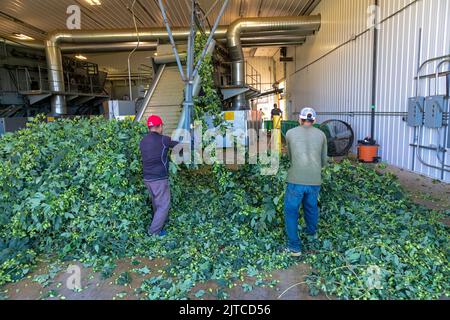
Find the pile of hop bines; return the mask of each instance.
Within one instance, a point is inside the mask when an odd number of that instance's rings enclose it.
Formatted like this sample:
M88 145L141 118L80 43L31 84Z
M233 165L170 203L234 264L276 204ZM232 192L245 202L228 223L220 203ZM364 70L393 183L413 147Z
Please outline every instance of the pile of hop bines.
M195 169L171 165L172 209L168 226L169 235L163 238L147 237L145 231L152 215L150 199L143 183L139 144L147 130L143 125L127 121L106 121L100 118L80 119L46 123L35 121L26 129L0 138L0 236L0 285L19 280L32 269L38 256L53 251L57 260L77 259L100 270L110 266L116 259L127 256L138 256L165 259L171 263L161 276L145 280L140 289L149 299L177 299L189 297L196 284L213 280L221 285L217 298L226 298L225 289L244 276L261 276L277 269L285 269L298 261L281 252L285 242L283 215L283 201L288 160L283 158L278 175L263 176L259 165L245 165L234 171L222 165L204 166ZM306 278L312 295L321 292L344 299L422 299L437 298L449 294L448 230L440 221L441 215L411 203L393 175L380 173L364 166L345 161L325 168L320 203L321 212L318 241L302 237L305 249L304 261L312 264L313 272Z

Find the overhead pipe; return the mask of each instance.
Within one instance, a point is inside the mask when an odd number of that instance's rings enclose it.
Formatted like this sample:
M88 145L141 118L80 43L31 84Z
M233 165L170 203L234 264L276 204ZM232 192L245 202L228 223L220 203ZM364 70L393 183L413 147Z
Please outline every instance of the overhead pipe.
M124 42L122 43L107 43L65 44L61 44L60 49L63 54L103 53L116 52L127 52L137 47L137 42ZM257 43L262 45L266 43L281 43L289 46L292 42L301 42L303 38L306 40L304 33L292 34L292 38L287 32L286 34L275 32L266 32L264 33L245 33L245 37L241 39L244 47ZM28 42L22 41L13 41L6 39L1 39L0 42L4 43L9 46L26 48L45 51L45 47L42 41L32 41ZM137 51L155 51L161 43L158 41L144 41L146 42L141 42ZM218 39L221 44L226 44L226 38ZM254 39L261 39L261 41L257 41ZM294 41L294 39L298 39L298 41Z
M158 65L165 64L175 63L177 62L176 57L174 54L170 54L166 55L160 55L153 57L154 63ZM182 63L185 63L187 58L187 53L185 52L179 54L179 57Z
M55 115L66 114L67 111L65 97L63 94L65 91L61 52L62 44L70 44L72 50L79 45L96 44L106 44L135 42L138 35L135 29L121 29L117 30L82 30L56 31L50 34L48 40L45 41L45 48L48 66L50 90L56 93L51 99L52 113ZM294 31L310 33L318 30L320 26L320 16L310 16L312 17L262 18L254 18L240 19L235 22L229 27L224 26L218 27L215 33L215 39L221 39L228 38L227 41L233 54L233 60L236 64L235 69L241 71L244 66L240 61L243 56L242 50L241 33L251 32L255 32L261 35L270 35L271 32L288 31ZM167 42L169 39L166 28L154 28L139 30L139 39L144 42L159 41ZM175 41L186 40L190 33L189 28L173 28L172 33ZM242 83L241 78L246 76L241 72L236 79L236 82Z
M106 43L98 44L94 43L80 44L64 44L60 46L61 52L65 54L84 53L95 53L118 52L122 52L131 50L137 46L137 42L125 42L121 43ZM41 41L21 41L19 40L17 41L4 38L0 38L0 42L4 43L9 46L40 50L45 51L45 44ZM156 50L157 46L159 45L159 41L153 41L149 42L141 42L138 51L152 51Z
M136 46L137 43L134 38L132 41L126 42L119 41L98 43L96 42L86 42L82 44L77 44L75 41L70 44L61 43L60 47L62 52L67 54L74 53L108 52L117 50L120 51L125 51ZM309 36L314 34L314 31L284 31L271 31L267 32L263 31L255 32L246 32L245 34L246 38L259 37L263 37L286 36L290 35L295 36ZM34 40L30 41L13 39L1 37L0 41L10 46L19 47L24 47L39 50L45 50L45 43L42 41ZM226 35L228 26L220 26L215 34L215 38L222 43L226 43ZM153 45L159 43L156 41L142 41L139 49L140 50L144 51L148 49L152 49ZM97 33L98 30L88 31L87 32ZM157 40L165 40L163 38ZM178 28L179 32L182 29Z
M62 93L60 94L53 94L51 97L51 116L54 116L67 114L66 97L64 94L65 90L64 77L62 62L62 54L57 42L54 42L47 39L45 48L47 63L49 86L51 91L57 93Z
M315 35L313 34L317 31L313 30L274 30L270 31L266 31L248 32L244 32L245 36L245 38L256 37L275 37L292 36L301 37L301 36L305 37Z
M112 30L82 30L56 31L51 33L48 40L57 44L66 43L78 44L89 43L112 43L133 42L137 40L137 34L135 29L116 29ZM139 30L139 38L143 41L154 41L159 40L164 41L168 41L169 37L165 28L151 28L149 29L143 29ZM189 28L177 27L172 29L174 40L186 40L190 33ZM227 26L223 26L216 29L215 37L220 38L226 38Z
M65 45L60 47L61 51L66 54L81 53L96 53L119 52L127 52L131 50L137 46L137 42L125 42L123 43L113 43L93 44L71 45ZM158 46L158 41L153 41L151 42L140 42L139 46L135 51L155 51Z
M318 31L321 24L321 18L320 14L315 16L285 17L259 18L241 18L232 23L228 29L227 34L227 43L232 63L232 84L238 86L245 86L245 62L241 38L241 34L245 32L274 31ZM244 93L237 96L233 99L233 110L248 110L249 106Z
M247 46L254 44L278 43L280 43L288 45L291 43L303 43L306 41L306 37L302 36L298 37L299 36L288 36L266 37L250 37L244 36L246 37L241 39L242 43L242 47Z
M113 43L91 44L69 44L59 46L63 54L88 53L97 53L120 52L127 52L137 46L137 42L126 42L122 43ZM294 36L278 36L274 37L273 35L269 34L266 36L251 37L246 34L242 41L243 46L247 46L256 43L260 44L269 43L280 43L288 45L294 42L304 42L307 38L303 36L296 37ZM155 51L160 44L159 41L148 41L144 42L141 42L136 51ZM33 45L33 48L44 50L44 45ZM226 43L226 38L220 41ZM261 41L256 41L255 39L259 39Z
M56 92L52 97L51 103L52 115L66 114L67 112L65 97L62 93L65 91L61 52L60 47L61 43L80 44L94 44L115 43L132 42L136 41L138 34L135 29L121 29L119 30L84 30L56 31L50 34L48 39L45 43L45 48L47 60L49 76L49 86L51 91ZM167 41L169 38L166 28L152 28L138 31L140 40L143 41L156 41L160 40ZM190 33L189 28L174 28L172 31L173 37L175 41L186 40ZM227 31L226 27L218 27L214 36L219 37L225 37Z
M44 50L45 46L43 42L39 41L34 41L36 40L30 41L13 40L6 38L1 37L3 38L0 38L0 42L1 42L9 46L15 47L19 47L23 48L24 47L29 49Z
M246 43L248 44L243 43L242 46L243 48L247 48L266 47L273 47L292 46L304 45L305 41L295 41L293 42L264 42Z

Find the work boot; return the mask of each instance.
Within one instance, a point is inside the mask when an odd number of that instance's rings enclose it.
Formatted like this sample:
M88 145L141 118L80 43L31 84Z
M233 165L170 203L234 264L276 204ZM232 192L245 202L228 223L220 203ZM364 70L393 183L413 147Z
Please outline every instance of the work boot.
M298 251L288 248L285 251L292 257L299 257L303 254L302 253L301 251Z

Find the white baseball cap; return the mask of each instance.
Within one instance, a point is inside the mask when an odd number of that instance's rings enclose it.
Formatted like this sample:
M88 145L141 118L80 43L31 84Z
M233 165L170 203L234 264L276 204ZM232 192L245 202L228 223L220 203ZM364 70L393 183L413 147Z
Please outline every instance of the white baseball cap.
M310 108L304 108L301 112L299 118L302 120L308 120L315 121L317 116L316 112L314 109Z

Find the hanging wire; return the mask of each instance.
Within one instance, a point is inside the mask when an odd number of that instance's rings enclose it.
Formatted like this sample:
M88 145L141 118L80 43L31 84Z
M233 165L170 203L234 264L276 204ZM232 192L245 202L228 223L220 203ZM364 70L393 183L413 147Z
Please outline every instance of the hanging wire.
M132 87L131 76L131 63L130 61L132 56L140 46L140 40L139 31L137 26L136 17L134 11L134 7L136 3L137 0L134 0L131 7L131 10L133 21L137 36L137 43L136 47L132 50L128 56L128 67L129 85L130 97L130 101L133 101Z
M205 34L205 26L204 22L206 21L207 25L209 28L210 31L212 29L212 25L211 25L209 20L205 12L199 4L198 2L195 2L196 14L197 19L196 23L202 34Z

